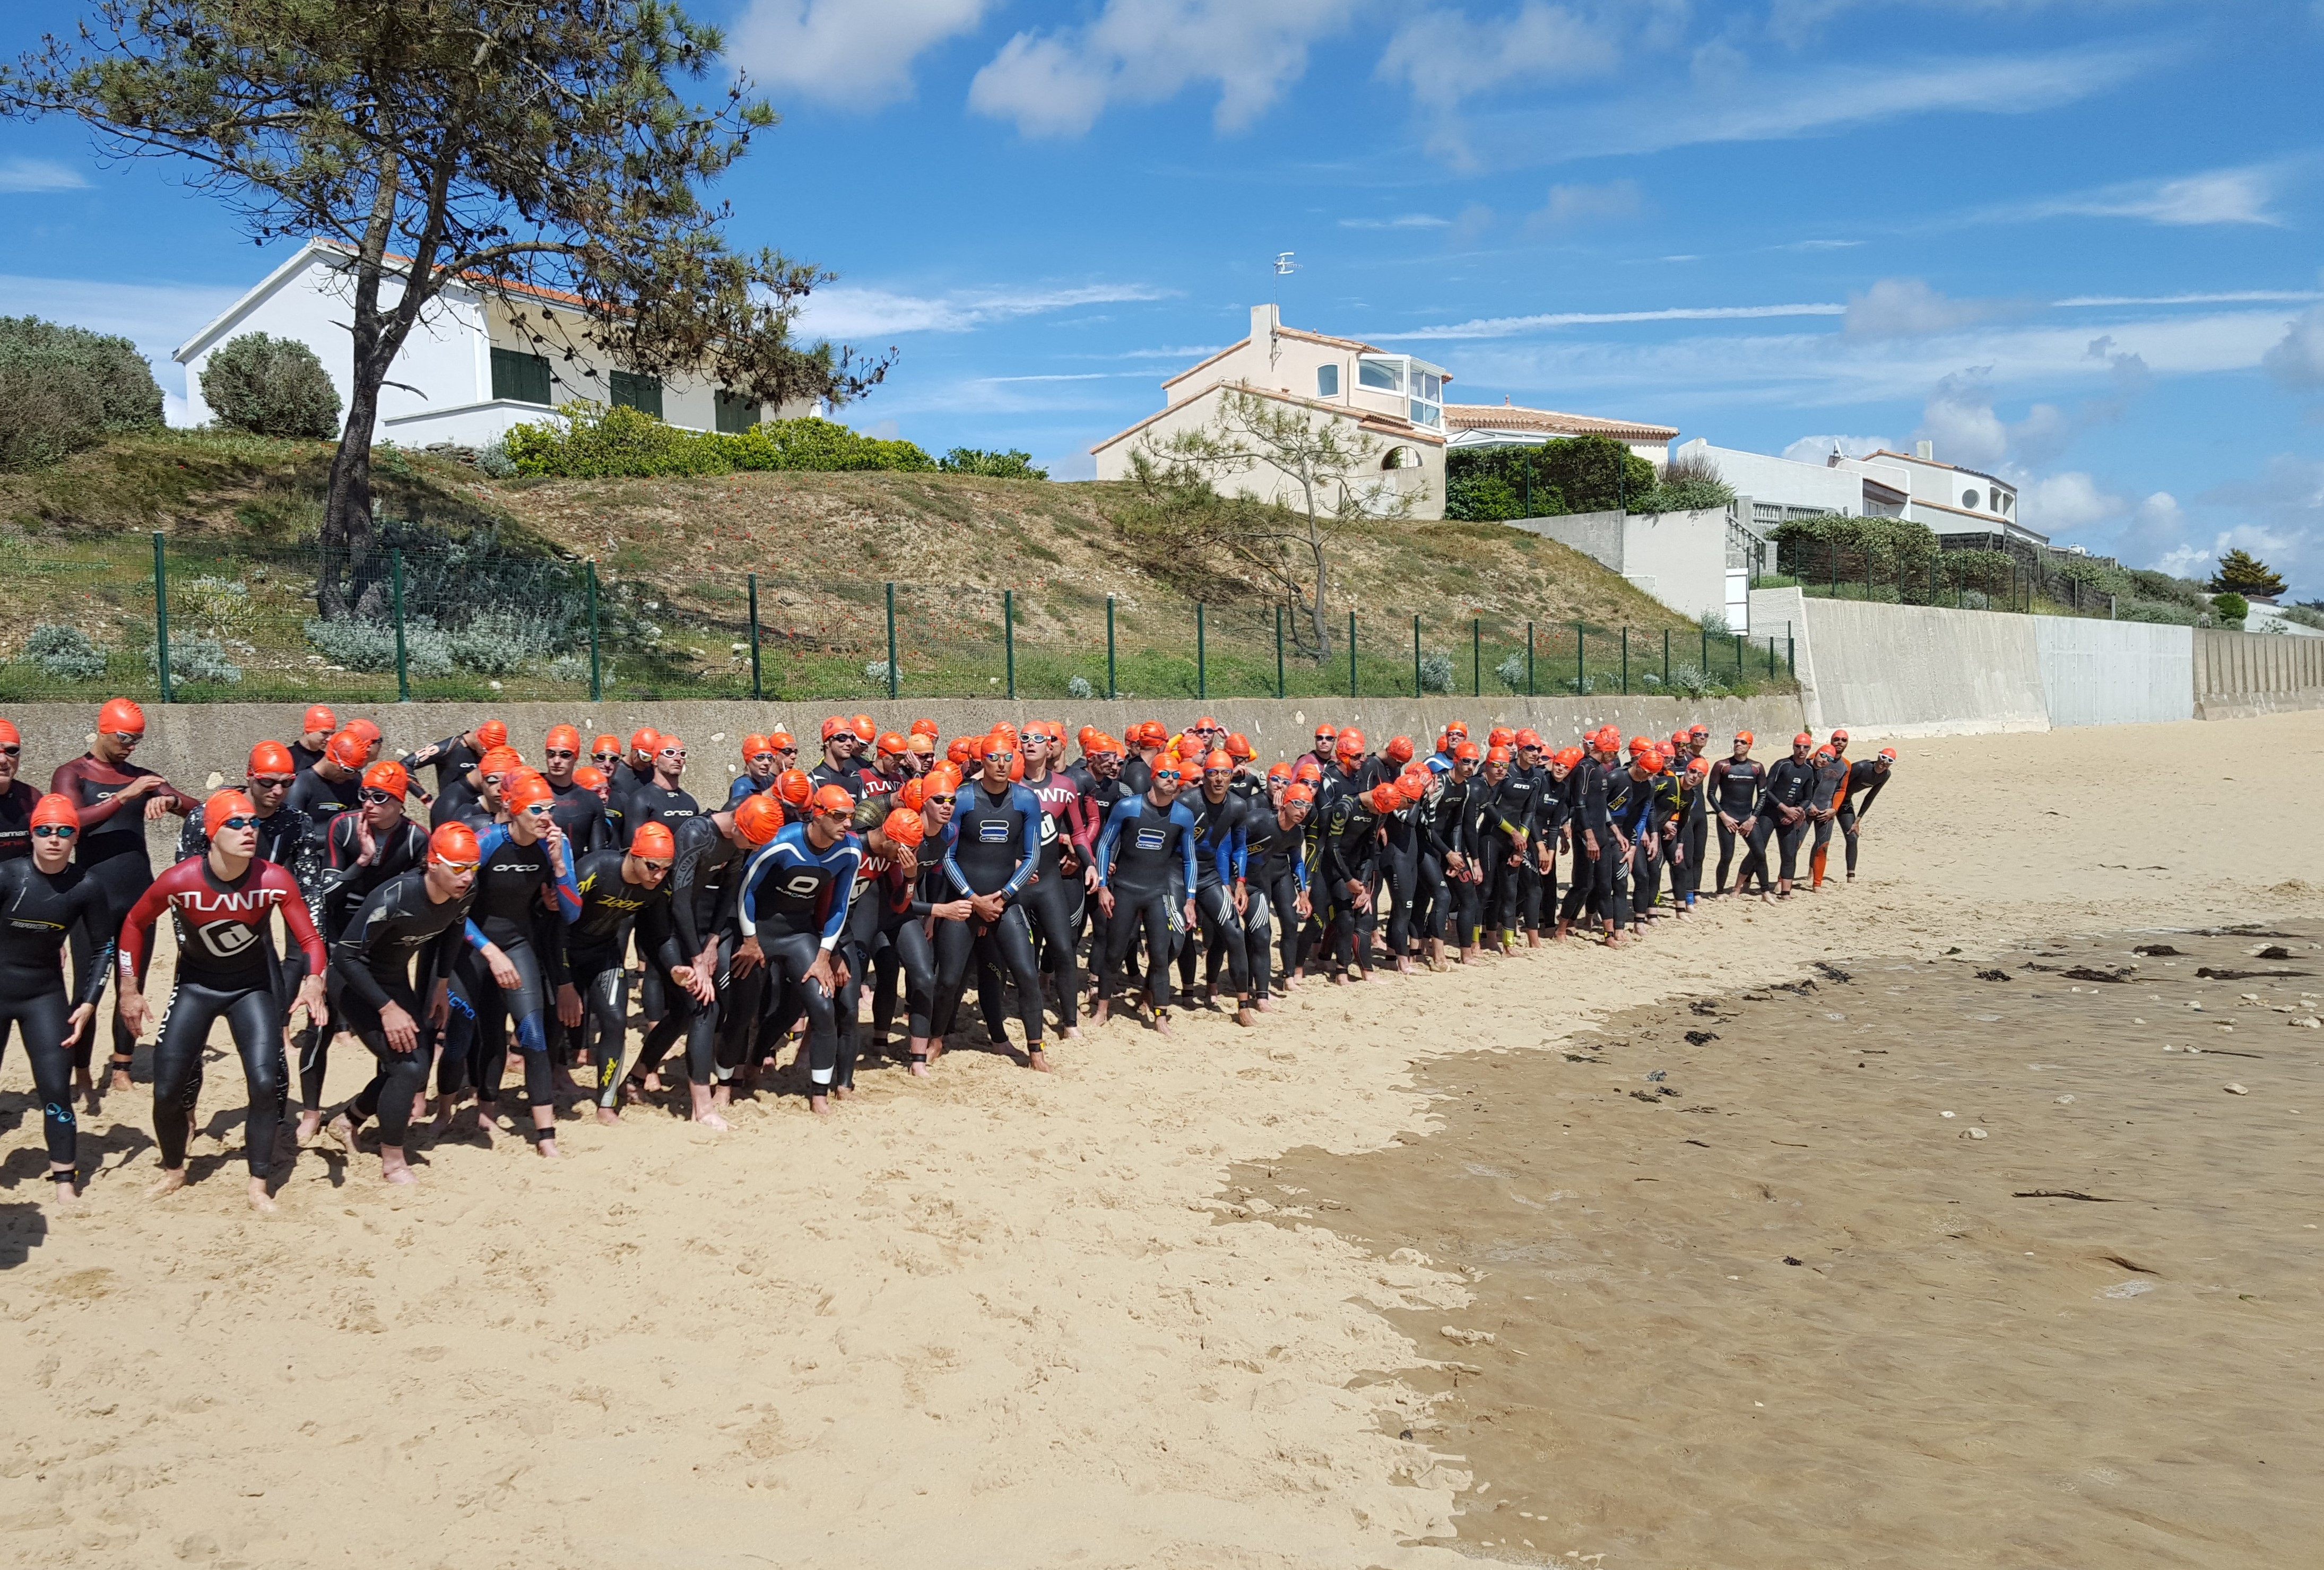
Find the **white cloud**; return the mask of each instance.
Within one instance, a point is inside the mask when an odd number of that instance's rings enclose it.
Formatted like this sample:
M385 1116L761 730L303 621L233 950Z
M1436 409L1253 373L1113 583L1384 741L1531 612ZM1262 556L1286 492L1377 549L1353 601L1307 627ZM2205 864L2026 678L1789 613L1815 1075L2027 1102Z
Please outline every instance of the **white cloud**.
M1638 217L1646 205L1636 181L1625 179L1600 185L1559 184L1551 186L1545 206L1528 220L1537 228L1560 229L1580 225L1613 224Z
M162 395L164 424L169 427L180 429L189 428L196 424L187 397L164 388Z
M2070 471L2041 478L2023 497L2023 520L2034 527L2053 534L2080 530L2121 514L2127 505L2123 498L2104 493L2088 472Z
M2121 217L2174 226L2221 225L2279 226L2284 221L2269 208L2283 178L2283 169L2273 165L2218 170L2180 178L2122 182L2079 193L2011 203L1982 210L1975 219L1990 222L2023 222L2065 217Z
M1379 230L1445 228L1452 226L1452 220L1428 214L1410 214L1389 218L1351 217L1339 219L1339 226L1354 229L1376 229Z
M734 29L732 56L762 83L798 95L868 109L910 96L912 63L927 50L977 27L991 0L881 0L875 5L860 0L753 0Z
M1406 21L1391 39L1376 71L1379 79L1406 83L1421 108L1447 115L1470 97L1488 96L1508 87L1573 79L1609 72L1620 57L1609 26L1564 6L1526 0L1513 16L1478 22L1462 11L1426 10Z
M1950 299L1919 279L1883 279L1861 294L1851 294L1847 309L1844 331L1858 337L1916 337L1948 332L1989 319L2007 309L1997 301Z
M2264 355L2262 364L2267 372L2280 383L2295 389L2310 389L2324 385L2324 307L2314 308L2287 324L2284 337Z
M0 299L10 314L25 314L130 338L148 359L165 392L184 387L184 373L171 357L176 348L238 298L247 285L263 276L270 261L254 264L247 283L234 286L134 283L0 274Z
M1997 415L1980 371L1944 377L1924 408L1919 437L1933 441L1937 454L1943 461L1983 468L1997 466L2009 453L2009 431Z
M90 183L82 172L73 167L48 160L15 157L0 160L0 194L38 193L88 189Z
M1254 122L1305 69L1310 44L1349 25L1360 0L1108 0L1097 17L1084 25L1047 32L1019 32L978 72L970 88L969 106L981 114L1013 121L1026 136L1084 134L1111 106L1161 103L1198 84L1215 84L1220 96L1213 116L1219 130L1240 130Z
M2089 98L2177 60L2178 51L2162 43L2071 48L2045 53L1907 59L1875 66L1849 61L1777 74L1731 69L1660 91L1469 119L1462 136L1483 161L1510 165L1654 152L1708 143L1787 139L1926 114L2029 114Z
M1796 462L1823 465L1835 448L1850 457L1864 457L1876 451L1895 449L1886 436L1859 436L1827 434L1803 437L1786 446L1779 456Z
M1427 339L1479 339L1508 337L1565 326L1683 320L1743 319L1842 315L1847 308L1838 304L1811 302L1780 305L1729 307L1682 307L1613 312L1571 312L1492 319L1477 319L1462 323L1427 327L1399 333L1376 333L1369 336L1381 341Z
M805 336L866 339L912 332L963 332L995 322L1093 304L1142 301L1168 298L1170 291L1142 285L1097 285L1042 291L964 291L929 297L858 286L839 285L819 290L807 298L799 323Z
M2301 302L2324 299L2324 294L2315 291L2284 291L2250 290L2243 291L2183 293L2161 296L2077 296L2052 302L2057 308L2111 307L2260 302Z

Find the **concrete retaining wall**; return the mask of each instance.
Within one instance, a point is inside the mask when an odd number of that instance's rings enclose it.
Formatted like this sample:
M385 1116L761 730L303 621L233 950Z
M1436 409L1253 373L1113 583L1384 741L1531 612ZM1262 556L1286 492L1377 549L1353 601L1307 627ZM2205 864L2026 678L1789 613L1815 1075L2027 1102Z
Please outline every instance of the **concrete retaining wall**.
M2201 718L2246 717L2264 713L2324 706L2324 640L2245 633L2212 629L2196 629L2192 639L2192 682L2195 714Z
M1206 714L1250 739L1263 762L1294 755L1310 747L1315 725L1357 725L1377 744L1403 733L1425 747L1448 721L1462 720L1481 740L1480 726L1532 727L1560 745L1606 722L1632 733L1660 736L1699 720L1721 737L1738 728L1787 735L1803 723L1800 704L1791 696L1696 701L1661 697L1221 700L1207 704L1161 701L1010 704L1004 701L945 700L863 706L880 728L901 731L922 715L936 721L945 735L980 734L997 722L1056 717L1072 731L1090 724L1118 736L1134 720L1157 719L1178 728ZM489 715L504 720L519 750L536 759L541 737L553 723L574 722L586 737L604 731L625 736L640 725L677 732L689 742L688 786L719 793L739 768L739 739L750 732L788 728L812 758L828 706L701 702L606 703L596 705L507 704L470 708L448 704L336 706L339 721L365 716L380 725L391 748L414 749ZM146 705L149 729L137 760L198 794L213 773L239 781L254 741L295 739L304 711L296 705ZM23 778L43 790L54 768L87 749L96 713L86 706L30 705L6 713L23 734Z
M2188 719L2193 713L2194 628L2052 616L2022 617L2032 624L2050 725L2055 726L2160 723Z
M1989 613L1810 598L1795 588L1752 591L1750 616L1754 628L1793 626L1795 667L1809 728L1820 732L1838 727L1902 737L2048 729L2050 721L2032 618Z
M1559 541L1600 562L1668 607L1693 619L1727 606L1727 515L1724 507L1665 514L1626 514L1616 511L1512 521L1512 526Z

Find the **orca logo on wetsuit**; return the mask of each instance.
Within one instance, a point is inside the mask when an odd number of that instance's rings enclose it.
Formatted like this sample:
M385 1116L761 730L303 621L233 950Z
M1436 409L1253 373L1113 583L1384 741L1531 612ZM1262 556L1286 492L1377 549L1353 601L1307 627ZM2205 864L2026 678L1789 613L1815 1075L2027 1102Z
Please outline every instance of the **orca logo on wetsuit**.
M799 873L792 875L783 885L785 892L796 898L805 898L816 892L823 885L825 880L821 874L814 873Z

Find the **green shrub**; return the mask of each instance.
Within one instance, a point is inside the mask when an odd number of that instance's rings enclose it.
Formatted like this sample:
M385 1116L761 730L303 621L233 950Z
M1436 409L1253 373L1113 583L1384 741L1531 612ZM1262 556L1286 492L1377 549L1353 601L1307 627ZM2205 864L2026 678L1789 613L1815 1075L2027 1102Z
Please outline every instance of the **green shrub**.
M1689 455L1672 461L1664 470L1657 488L1643 500L1632 503L1629 509L1633 513L1677 513L1725 507L1735 500L1734 488L1723 480L1715 463L1704 455Z
M838 422L811 417L763 422L745 433L713 439L722 445L733 468L749 470L871 471L927 472L940 466L922 449L909 441L868 438Z
M2192 580L2149 569L2128 569L2134 592L2143 600L2174 604L2200 612L2209 605L2208 596L2200 585Z
M634 409L581 402L560 408L561 423L519 424L507 431L501 444L518 476L572 478L650 477L780 470L922 472L939 467L924 451L911 442L865 438L843 424L815 418L763 422L736 435L684 431Z
M66 681L91 680L103 676L106 669L106 655L76 627L69 624L37 623L24 642L24 657L51 677Z
M212 353L201 372L202 394L221 425L268 437L329 439L338 435L341 402L337 392L316 354L302 341L254 331L235 337Z
M2249 605L2243 596L2230 591L2212 596L2210 602L2210 608L2214 617L2220 624L2227 626L2240 626L2248 615Z
M2202 613L2189 606L2172 602L2138 600L2118 601L2116 609L2116 619L2120 621L2163 624L2193 625L2200 622Z
M101 424L106 431L158 429L162 425L162 395L147 362L129 339L26 317L0 319L0 368L25 365L42 375L69 377L91 388L101 408Z
M1521 493L1499 473L1470 474L1448 480L1445 515L1450 520L1485 522L1510 520L1528 516Z
M1868 574L1877 581L1894 584L1903 576L1925 577L1941 554L1936 536L1926 525L1903 519L1839 514L1824 514L1778 523L1770 535L1777 544L1778 570L1800 577L1811 585L1833 581L1863 583ZM1954 574L1971 568L1968 558L1999 553L1947 552L1939 581L1960 581Z
M1449 693L1452 686L1453 671L1451 657L1442 651L1429 651L1423 656L1418 668L1418 680L1423 692Z
M1541 445L1458 449L1447 454L1448 517L1477 520L1609 511L1624 504L1632 512L1642 512L1661 484L1654 466L1619 443L1600 435L1556 439ZM1489 488L1462 488L1462 482L1479 482L1496 478L1508 492ZM1472 503L1491 512L1454 511Z
M967 474L996 478L1045 480L1048 478L1048 470L1033 466L1030 454L1020 450L993 451L955 447L939 460L937 466L945 472Z
M2296 624L2324 632L2324 611L2307 605L2296 605L2281 609L2282 619Z
M0 364L0 471L21 472L44 467L104 440L103 403L96 387L86 379L20 362Z
M218 639L198 634L180 637L173 634L170 640L170 660L172 683L200 683L237 684L243 679L242 669L231 661ZM150 648L147 654L148 667L158 674L158 659Z

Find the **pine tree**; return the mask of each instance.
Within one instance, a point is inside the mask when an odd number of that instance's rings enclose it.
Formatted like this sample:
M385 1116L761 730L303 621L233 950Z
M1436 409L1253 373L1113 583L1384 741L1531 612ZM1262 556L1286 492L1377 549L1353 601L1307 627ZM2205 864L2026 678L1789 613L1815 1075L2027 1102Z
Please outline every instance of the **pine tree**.
M2285 581L2266 565L2241 549L2232 549L2220 559L2218 570L2208 586L2212 593L2235 593L2247 597L2272 598L2284 593Z

